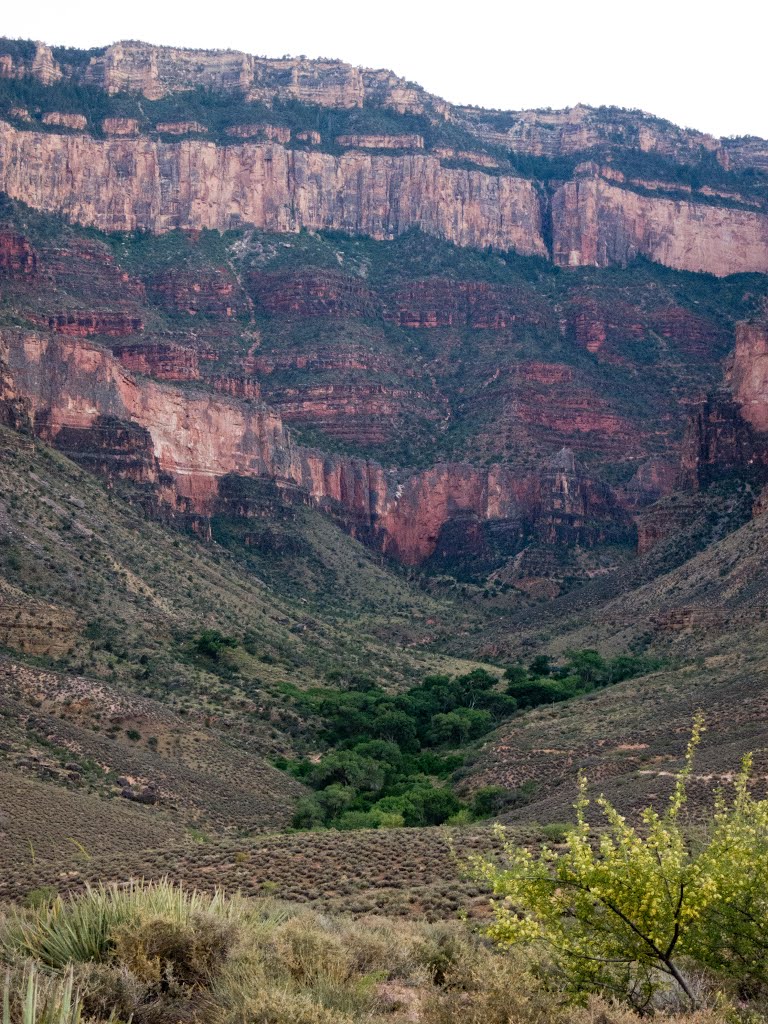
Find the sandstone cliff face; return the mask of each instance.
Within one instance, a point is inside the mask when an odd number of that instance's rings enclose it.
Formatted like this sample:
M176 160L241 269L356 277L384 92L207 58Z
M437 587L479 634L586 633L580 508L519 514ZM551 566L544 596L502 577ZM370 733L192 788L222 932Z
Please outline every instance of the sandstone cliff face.
M17 130L0 122L0 189L41 211L61 214L73 222L109 231L167 231L175 228L227 230L244 224L285 233L303 228L330 229L387 240L415 227L461 246L492 247L545 256L539 199L533 182L516 177L487 175L479 171L442 168L438 158L428 155L389 156L350 150L339 156L314 151L288 150L276 144L246 144L221 147L203 142L162 143L150 139L101 141L85 136L62 136Z
M564 111L486 111L452 106L387 71L356 68L337 61L292 58L270 60L232 51L197 51L125 42L72 59L41 44L13 46L4 54L0 40L0 76L16 79L31 75L52 88L63 81L156 99L201 88L232 96L233 102L271 104L289 101L344 110L386 110L420 117L423 129L406 120L384 132L349 124L341 134L270 123L262 108L253 122L236 117L230 126L200 123L194 110L177 121L154 120L136 109L133 117L102 117L101 129L109 141L71 133L99 130L84 114L8 107L3 111L16 127L0 122L0 189L40 210L58 213L77 223L110 231L256 227L282 232L329 229L386 240L415 227L459 245L550 256L558 266L622 266L640 255L674 268L723 274L768 270L768 212L764 193L737 175L747 169L761 175L768 169L768 144L762 140L718 140L639 112L578 106ZM574 177L536 182L516 176L504 152L558 160L585 157ZM710 184L699 188L664 177L665 162L712 169L715 158L720 165ZM649 173L624 174L608 163L617 154L657 157ZM337 149L333 153L290 147L299 141ZM34 132L35 119L67 133ZM462 139L450 147L440 133L446 129ZM231 144L207 143L221 131ZM171 136L188 136L176 145Z
M206 516L216 511L220 482L232 476L266 478L333 513L351 532L405 563L414 565L433 554L443 527L455 517L470 514L482 521L510 520L536 530L552 543L592 543L628 519L610 489L579 472L570 453L562 453L532 477L517 476L502 465L483 469L449 462L411 475L386 470L370 460L331 456L295 445L279 417L261 402L244 403L225 392L214 395L135 377L111 353L78 339L13 330L0 332L0 409L24 409L40 435L95 471L152 486L161 501L178 511Z
M333 60L297 58L266 59L234 51L209 51L155 46L137 41L124 41L93 52L86 63L56 62L50 47L35 43L27 60L0 55L0 75L11 78L32 75L46 85L65 79L100 87L111 95L121 92L139 93L151 100L200 87L226 93L242 94L268 104L290 100L342 109L381 107L403 114L429 115L433 119L457 124L482 141L520 153L554 158L617 143L685 163L697 160L702 150L714 153L724 166L745 166L765 158L766 148L762 140L719 140L700 132L683 129L639 111L593 109L580 104L566 110L501 112L455 107L388 71L360 68Z
M481 139L514 151L538 157L557 158L591 150L609 144L627 146L648 153L656 153L682 163L695 162L703 149L719 156L728 140L718 140L704 133L681 128L639 111L613 109L604 112L579 104L572 108L555 111L536 110L504 113L494 117L492 113L465 108L458 112L462 123Z
M153 46L138 42L121 42L109 47L101 54L94 57L84 69L65 69L68 74L87 83L98 85L111 94L124 91L141 93L149 99L158 99L172 93L198 87L246 94L252 99L267 102L292 100L331 107L358 108L367 103L388 107L400 113L447 112L448 105L388 71L357 68L334 60L308 60L304 58L266 59L232 51L205 51Z
M729 376L734 399L739 404L741 416L758 432L768 432L768 327L763 323L745 323L737 324L734 354Z
M151 343L149 344L131 344L114 346L112 351L121 364L128 370L161 380L176 381L192 381L200 379L199 356L197 350L169 343Z
M676 269L705 272L720 276L738 273L768 271L768 216L757 211L715 206L693 201L641 194L596 176L584 176L560 186L552 198L553 261L562 267L626 265L639 255Z
M148 137L99 139L22 130L0 121L0 189L42 211L59 214L76 223L106 231L226 230L247 225L278 232L330 229L388 240L414 228L462 246L514 250L527 255L548 256L544 233L546 203L536 182L511 175L444 165L437 155L425 152L389 154L352 149L339 154L287 148L277 143L241 143L223 146L203 141L163 142ZM587 171L556 189L551 200L552 259L559 266L624 266L639 255L671 267L719 275L768 270L768 215L760 209L710 203L633 190L629 185L607 179L599 168L586 164ZM179 130L198 130L186 122Z
M340 146L346 148L381 149L424 149L424 140L422 136L415 134L381 135L351 134L336 136L336 143Z
M141 333L145 327L141 318L116 313L69 312L51 315L46 317L30 314L28 318L33 322L59 334L77 337L88 337L96 335L116 338Z

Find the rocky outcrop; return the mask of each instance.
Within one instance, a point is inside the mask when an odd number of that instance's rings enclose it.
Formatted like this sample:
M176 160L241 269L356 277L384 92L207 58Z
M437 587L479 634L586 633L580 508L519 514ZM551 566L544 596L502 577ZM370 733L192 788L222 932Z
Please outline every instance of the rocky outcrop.
M35 251L27 238L15 232L6 230L0 228L0 275L31 275L35 273L37 266L37 259Z
M217 391L235 398L251 401L257 401L261 399L261 387L258 381L248 377L238 377L223 375L216 375L206 378L206 383Z
M693 522L700 509L692 495L676 495L676 500L667 502L661 501L640 513L636 519L637 533L637 553L642 555L663 543L680 535Z
M155 129L159 134L173 135L202 134L207 134L208 128L195 121L184 121L182 122L163 122L155 124Z
M768 479L768 435L758 433L743 414L743 408L729 390L723 389L709 396L692 414L683 444L681 479L683 486L695 489L707 487L712 483L731 477L758 482Z
M415 227L461 246L491 247L545 255L539 199L533 182L510 176L494 176L471 170L442 168L438 159L428 155L382 155L350 150L339 156L307 150L288 150L276 144L243 144L223 147L201 142L162 143L151 139L103 141L83 136L60 136L21 131L0 122L0 189L34 207L104 231L167 231L175 228L228 230L245 224L283 233L303 228L332 229L386 240Z
M149 344L135 344L114 346L112 351L122 365L127 369L159 380L176 381L192 381L200 379L199 359L197 350L169 343L151 343Z
M462 327L487 330L505 330L515 323L540 323L542 319L538 302L510 287L492 285L486 282L461 281L433 278L413 282L391 291L385 303L384 318L402 327L413 328Z
M99 307L112 312L124 309L127 316L134 316L137 306L145 303L146 295L144 284L117 264L113 253L101 241L70 237L65 243L57 238L53 244L41 249L37 256L37 269L41 284L40 298L51 314L58 314L56 296L61 292L79 295L95 305L91 309Z
M128 136L133 136L139 134L140 128L138 120L134 118L122 117L109 117L102 120L102 130L105 135L121 137Z
M734 354L728 377L734 398L740 408L740 415L758 432L768 432L768 325L764 322L746 323L737 324Z
M768 272L768 215L758 211L707 204L693 200L645 195L591 173L562 185L552 196L553 261L560 266L625 266L639 255L676 269L707 272L719 276L749 272Z
M268 400L288 422L299 427L306 426L321 430L325 435L357 445L380 445L399 437L404 416L416 410L421 411L424 419L433 423L440 418L436 410L422 407L423 395L408 389L361 381L355 383L305 384L300 387L283 387L265 382Z
M682 448L680 486L696 491L724 479L735 478L760 489L768 482L768 327L763 320L737 323L735 349L726 366L724 386L710 394L694 408L689 420Z
M670 458L653 457L639 467L624 489L624 504L633 509L643 508L656 502L672 493L677 485L679 473L679 466L677 462Z
M42 123L49 126L62 127L78 131L84 131L87 127L87 118L83 115L58 112L49 112L42 115Z
M56 446L70 458L87 470L111 481L117 479L129 480L138 484L157 484L159 476L152 439L148 431L142 426L110 416L96 416L88 426L62 426L55 436Z
M291 138L291 128L270 124L260 124L240 124L227 127L225 134L233 138L246 139L257 139L278 142L284 144L289 142Z
M336 60L310 60L303 58L266 59L232 51L189 50L154 46L139 42L120 42L97 53L84 66L64 65L64 72L69 77L104 88L108 93L139 92L149 99L158 99L173 93L196 88L243 94L252 100L269 103L293 100L327 107L358 108L364 105L383 106L401 113L447 112L448 105L388 71L356 68Z
M538 491L534 519L534 533L543 540L563 545L580 544L590 546L609 541L620 542L627 539L631 522L629 515L624 511L611 488L590 476L569 449L563 449L543 463L537 479Z
M683 164L694 163L700 159L702 151L719 155L729 140L719 140L701 132L679 128L669 122L637 110L603 108L599 110L579 104L564 110L546 110L495 112L464 108L460 110L461 123L480 139L525 155L556 159L609 146L619 146L656 154Z
M424 139L422 135L405 133L393 135L384 135L350 134L337 136L335 142L343 148L384 149L403 149L407 150L418 149L424 149Z
M274 314L340 319L373 317L380 312L380 304L378 298L362 280L328 271L309 271L300 273L275 273L253 272L247 278L247 288L259 308Z
M244 298L236 282L224 271L213 271L199 272L171 269L147 280L147 292L153 300L169 312L181 312L191 315L200 313L213 318L233 318L244 303Z
M85 338L97 335L107 337L123 337L143 332L144 326L141 318L118 313L84 312L66 312L43 317L29 313L29 321L62 335Z

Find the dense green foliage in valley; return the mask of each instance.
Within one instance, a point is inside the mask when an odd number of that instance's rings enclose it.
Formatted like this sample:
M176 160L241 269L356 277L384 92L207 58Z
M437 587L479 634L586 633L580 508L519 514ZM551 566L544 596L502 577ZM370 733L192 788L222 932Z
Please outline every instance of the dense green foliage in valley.
M293 693L301 713L322 723L315 738L329 750L320 758L308 758L295 762L280 758L277 765L292 772L316 792L300 801L293 819L295 828L332 827L342 829L458 824L493 816L527 802L533 797L533 788L482 787L469 800L460 798L451 787L474 744L515 713L580 695L656 669L659 662L629 654L606 660L595 649L570 652L560 665L553 665L546 656L536 656L529 665L508 667L502 679L482 668L460 676L434 675L402 694L388 694L369 675L350 675L345 688L317 688ZM202 636L199 646L209 643Z

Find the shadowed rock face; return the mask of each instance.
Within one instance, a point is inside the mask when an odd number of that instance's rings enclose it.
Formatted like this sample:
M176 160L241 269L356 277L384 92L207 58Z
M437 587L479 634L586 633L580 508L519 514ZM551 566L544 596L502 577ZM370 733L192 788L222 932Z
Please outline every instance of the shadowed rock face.
M183 390L131 374L115 356L80 339L7 330L0 335L5 400L26 408L38 434L96 472L153 486L160 501L180 512L207 516L219 509L219 481L236 477L266 478L289 495L297 494L335 515L351 532L408 565L420 562L431 555L447 522L470 515L481 521L502 520L516 523L550 543L597 543L612 531L625 534L630 520L612 490L584 473L566 450L532 475L517 475L501 465L484 469L448 462L411 475L385 470L372 461L330 455L296 445L276 414L259 402L245 404L229 395Z
M700 404L691 417L683 444L681 484L696 489L725 478L736 477L760 485L768 481L768 329L762 321L737 323L735 348L726 371L726 386L710 395Z
M732 364L729 375L731 387L735 401L739 404L741 415L757 432L768 432L768 326L764 323L739 323L736 330L736 340Z
M36 270L36 255L29 242L24 236L10 231L0 230L0 275L33 275Z

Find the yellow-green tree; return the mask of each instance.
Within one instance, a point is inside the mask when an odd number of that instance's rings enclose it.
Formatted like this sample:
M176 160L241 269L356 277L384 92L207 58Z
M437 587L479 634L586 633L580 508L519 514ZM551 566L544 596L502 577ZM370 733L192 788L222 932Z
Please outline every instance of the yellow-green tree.
M471 863L473 875L488 882L493 889L495 921L489 932L500 944L526 943L541 944L575 989L609 991L638 1005L646 1004L667 975L693 1005L695 998L683 966L689 957L741 977L765 978L766 942L761 935L768 905L768 801L752 798L748 786L752 759L744 758L731 801L721 795L702 839L692 843L680 822L693 760L704 727L700 716L695 721L683 768L679 773L667 807L661 814L649 807L643 811L638 828L628 822L604 796L597 801L606 825L594 841L587 818L586 780L581 777L575 824L562 851L545 847L538 855L511 842L499 826L503 855L500 861L477 856Z

